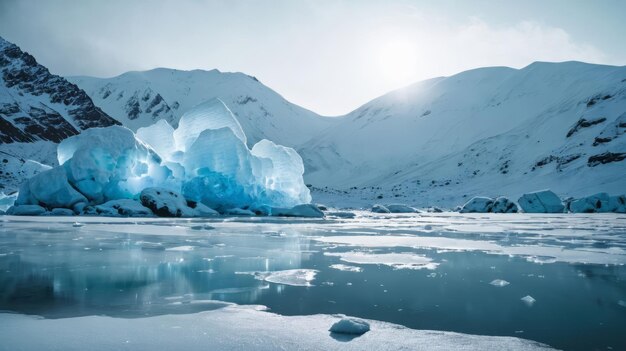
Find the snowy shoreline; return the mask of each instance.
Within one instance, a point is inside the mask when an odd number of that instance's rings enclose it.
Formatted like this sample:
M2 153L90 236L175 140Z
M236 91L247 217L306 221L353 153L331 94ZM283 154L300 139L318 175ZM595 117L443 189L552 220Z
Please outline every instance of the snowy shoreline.
M264 306L229 304L223 308L192 314L125 319L102 316L93 316L58 319L44 319L40 317L18 314L0 313L0 350L41 350L46 349L71 350L200 350L223 350L244 349L267 350L285 349L296 350L458 350L552 350L549 346L529 340L512 337L475 335L441 331L417 330L390 323L368 320L372 330L358 337L328 332L332 324L340 320L341 316L321 314L305 316L284 316L264 311Z

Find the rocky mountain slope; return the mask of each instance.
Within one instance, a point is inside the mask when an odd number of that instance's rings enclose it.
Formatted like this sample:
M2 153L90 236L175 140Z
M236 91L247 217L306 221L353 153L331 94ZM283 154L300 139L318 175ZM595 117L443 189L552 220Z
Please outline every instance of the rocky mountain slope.
M24 177L31 175L40 168L39 163L55 163L55 144L69 136L75 135L88 128L115 125L120 123L94 105L90 97L82 90L62 77L50 73L47 68L37 63L34 57L0 37L0 191L7 192L14 190Z
M595 65L577 62L549 63L538 62L519 70L501 67L484 68L463 72L450 77L431 79L387 94L368 103L349 114L336 126L318 135L300 148L307 170L307 181L318 188L318 197L337 196L352 198L356 203L377 201L451 205L461 203L473 195L507 195L515 198L525 191L551 188L562 196L580 196L602 191L624 194L626 186L626 67ZM324 189L330 187L341 191Z

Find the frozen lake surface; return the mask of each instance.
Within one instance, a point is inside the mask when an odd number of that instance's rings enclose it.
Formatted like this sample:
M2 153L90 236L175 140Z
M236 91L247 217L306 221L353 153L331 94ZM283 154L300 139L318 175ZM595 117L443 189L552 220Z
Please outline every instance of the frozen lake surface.
M179 318L192 315L207 321L212 312L238 310L232 316L291 316L294 326L307 315L343 314L402 325L413 329L451 331L459 333L524 338L567 350L626 349L626 230L625 214L561 215L505 215L445 213L435 214L386 215L357 212L356 218L316 220L269 218L161 219L121 219L89 217L0 217L0 309L21 314L43 316L45 320L0 313L0 337L13 336L12 344L3 343L2 348L20 349L16 331L7 326L42 327L35 323L50 323L43 328L62 328L54 321L115 327L108 317L121 318L131 328L148 328L155 319L185 325ZM311 335L328 338L329 316L311 316L304 324L311 324ZM384 344L385 327L377 326L358 340L378 339ZM262 305L275 314L245 308L236 305ZM432 341L450 347L447 333ZM365 347L355 339L339 346ZM466 343L475 348L490 348L485 344ZM512 338L491 340L504 345Z

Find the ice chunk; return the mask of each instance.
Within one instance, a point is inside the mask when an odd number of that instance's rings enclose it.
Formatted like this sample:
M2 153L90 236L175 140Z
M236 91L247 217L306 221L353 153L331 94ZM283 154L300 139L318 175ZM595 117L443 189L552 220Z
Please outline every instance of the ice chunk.
M626 198L624 195L618 196L610 196L606 193L599 193L572 201L569 205L569 210L574 213L590 213L613 212L619 212L624 213L626 209Z
M507 198L502 196L500 196L495 199L493 203L491 212L496 213L517 213L518 211L518 206L514 202Z
M194 215L194 210L187 206L187 202L183 197L183 196L175 192L164 188L151 187L143 190L140 195L141 204L151 210L155 214L160 217L190 217Z
M502 196L495 199L487 197L474 197L464 204L460 211L462 213L514 213L518 212L518 208L516 204L507 198Z
M0 192L0 211L5 211L14 204L16 199L17 199L18 193L7 195L4 192Z
M172 160L176 151L177 151L174 136L174 129L165 119L161 119L151 126L139 128L136 133L137 138L138 138L147 144L159 154L160 156L166 160Z
M260 186L256 186L252 168L252 156L244 143L236 137L228 127L215 130L206 130L202 132L184 155L183 165L189 178L183 186L183 193L185 197L201 202L212 208L222 211L227 208L247 206L255 202L255 198L264 190Z
M351 263L362 264L380 264L389 266L395 269L435 269L439 264L432 262L432 259L425 256L411 253L392 253L376 254L354 251L350 252L332 253L325 252L325 256L338 256L342 261Z
M74 211L69 209L63 208L53 208L48 214L52 216L73 216L75 215Z
M88 201L85 197L71 186L68 181L64 167L55 167L55 168L39 173L22 184L16 203L19 205L30 205L43 204L50 208L71 208L76 204L80 202L87 203Z
M232 208L225 211L224 210L224 214L228 215L237 216L253 216L256 214L255 213L251 211L246 209L236 208Z
M316 206L312 204L301 204L303 205L298 205L291 208L271 208L271 215L274 216L299 217L305 217L320 218L324 217L324 213Z
M362 268L361 267L353 266L342 264L335 264L328 266L331 268L343 271L354 272L361 272L362 270Z
M378 204L372 205L371 212L378 213L390 213L390 210L386 207L382 205Z
M26 216L37 216L46 213L46 210L42 207L38 205L14 205L8 209L6 213L7 215Z
M496 279L492 281L491 280L490 284L497 287L502 287L506 286L510 284L508 281L500 279Z
M259 159L257 163L257 173L260 167L260 174L257 175L257 179L260 179L261 185L265 190L265 195L271 203L281 203L285 206L292 206L309 203L311 199L310 193L303 180L304 168L302 159L294 149L274 144L273 142L263 139L253 146L251 154Z
M369 323L361 319L356 318L352 317L344 317L337 322L332 325L329 331L333 333L345 334L356 335L362 335L369 331L370 327Z
M287 270L270 272L261 275L262 279L268 282L287 285L298 286L312 286L311 282L315 279L315 277L318 272L317 270L309 269L293 269L291 270Z
M195 202L196 201L187 200L187 204L193 211L193 216L196 217L207 217L219 215L220 214L216 211L201 203Z
M611 196L609 199L609 207L611 212L622 213L626 213L626 195L620 195L616 196Z
M154 215L151 210L147 208L142 205L137 201L129 199L119 199L117 200L112 200L100 205L96 206L95 209L97 214L105 216L122 217L153 217Z
M109 199L131 198L138 194L143 189L150 186L166 183L171 174L170 170L160 164L162 159L142 142L135 138L134 134L128 129L117 125L105 128L92 128L84 131L80 134L66 139L59 144L58 151L59 162L66 170L68 180L73 186L90 200L96 203L101 203Z
M522 303L523 301L527 306L531 307L536 301L532 296L528 295L521 298Z
M549 190L544 190L525 194L518 200L518 202L523 211L527 213L562 213L565 208L560 198L553 192Z
M204 130L215 130L223 128L228 128L245 145L247 142L246 137L239 123L232 113L220 99L213 99L196 106L182 115L179 122L178 127L173 134L177 150L186 152L201 134Z
M414 213L418 212L415 208L411 207L401 204L391 204L386 206L387 209L392 213Z
M491 212L493 205L493 199L486 197L473 197L467 202L463 206L460 211L462 213L486 213Z

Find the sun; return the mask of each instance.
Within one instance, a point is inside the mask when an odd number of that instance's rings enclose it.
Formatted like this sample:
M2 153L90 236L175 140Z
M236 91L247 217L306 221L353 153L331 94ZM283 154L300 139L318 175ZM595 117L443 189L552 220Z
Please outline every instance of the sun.
M393 39L384 43L379 50L379 65L384 78L391 81L401 81L410 80L415 74L417 70L417 51L414 43L407 40Z

